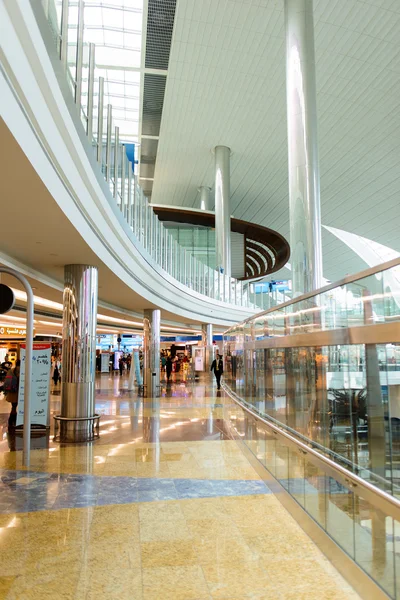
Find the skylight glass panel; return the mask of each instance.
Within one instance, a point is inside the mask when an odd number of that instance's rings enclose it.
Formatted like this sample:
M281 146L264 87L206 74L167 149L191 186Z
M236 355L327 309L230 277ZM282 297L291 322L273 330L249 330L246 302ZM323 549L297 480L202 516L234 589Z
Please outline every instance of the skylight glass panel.
M143 0L85 0L84 17L84 44L94 43L96 47L95 56L96 65L95 74L95 82L94 115L97 120L99 76L104 78L104 100L105 112L107 104L113 105L113 127L118 126L120 130L120 140L138 141L132 138L138 134L141 52L142 30ZM76 40L78 12L75 1L70 10L69 24L71 28L71 38Z

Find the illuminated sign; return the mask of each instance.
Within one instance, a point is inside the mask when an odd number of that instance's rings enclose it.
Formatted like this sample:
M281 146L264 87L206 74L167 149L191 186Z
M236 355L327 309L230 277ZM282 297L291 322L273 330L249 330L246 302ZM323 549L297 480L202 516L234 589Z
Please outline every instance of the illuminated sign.
M0 335L13 336L18 336L25 337L26 335L26 330L25 328L15 327L11 327L1 326L0 329Z

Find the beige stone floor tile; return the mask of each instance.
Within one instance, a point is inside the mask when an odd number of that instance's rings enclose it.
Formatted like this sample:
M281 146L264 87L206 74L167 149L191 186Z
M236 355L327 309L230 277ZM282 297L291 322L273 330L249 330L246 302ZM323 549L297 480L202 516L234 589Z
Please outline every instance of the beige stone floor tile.
M204 479L208 479L206 472L200 466L196 464L176 463L168 463L170 476L172 478L181 478Z
M136 464L136 460L134 455L126 455L122 454L118 453L105 457L105 465L122 464L128 463L127 464L131 464L135 465Z
M99 523L103 524L108 523L114 524L115 526L122 527L126 525L130 526L135 525L139 528L139 508L137 504L122 504L120 505L112 505L98 506L94 507L94 511L92 521L93 524Z
M281 561L273 561L265 564L265 568L274 584L279 588L287 590L288 589L309 587L315 589L319 587L324 588L334 584L334 580L324 570L317 562L304 557L305 558L294 558Z
M215 498L201 498L182 500L179 501L182 512L186 519L222 519L230 518L226 513L221 497Z
M182 510L180 501L161 501L150 503L151 502L139 503L137 504L139 511L139 519L141 523L145 521L158 521L162 523L167 520L184 520L184 515Z
M97 540L108 541L113 544L117 544L132 543L139 540L139 528L137 524L126 524L121 527L116 527L115 524L108 522L106 523L99 522L92 524L90 530L89 543L95 543Z
M136 462L136 473L137 477L148 477L165 478L169 478L170 474L169 463L165 462L161 462L157 464L148 462L144 463Z
M207 518L203 519L187 519L187 525L193 537L202 538L212 538L219 535L223 535L229 537L242 537L239 530L233 521L229 519L214 519Z
M78 586L78 592L76 595L76 600L142 600L142 577L140 569L125 569L118 566L117 554L114 554L115 561L113 566L106 569L97 568L95 567L82 569L81 575Z
M351 591L343 590L333 585L332 587L324 588L312 586L301 589L288 590L280 590L280 600L360 600L360 597L355 592Z
M7 600L55 600L74 600L79 580L79 572L75 572L71 573L64 570L62 564L52 569L48 568L44 571L31 571L16 577L7 595Z
M112 552L113 556L118 557L118 564L121 569L137 568L141 568L140 543L138 539L134 539L118 543L112 543ZM110 566L110 540L92 540L86 547L82 560L82 564L92 568L101 568L108 570Z
M108 465L106 461L101 475L108 476L120 476L137 477L137 467L136 463L130 464L129 463L113 464Z
M158 567L168 567L190 565L198 564L198 560L194 545L192 540L170 540L165 542L161 541L153 542L143 542L141 545L141 559L143 568Z
M15 576L0 576L0 597L1 599L5 599L12 585L15 580Z
M204 577L202 569L198 566L181 566L177 567L165 567L143 568L143 600L210 600L211 596Z
M12 513L10 514L0 514L0 529L5 528L12 528L21 527L23 524L23 517L18 513Z
M230 563L234 564L247 562L255 560L257 557L252 551L250 547L243 538L234 536L227 534L228 535L218 534L212 537L195 537L192 543L198 558L197 562L201 565L225 563Z
M270 595L273 597L274 592L279 599L279 593L265 571L260 561L249 561L244 563L223 563L203 565L203 572L213 599L242 598L247 598L258 599Z
M140 538L141 542L146 542L184 540L189 540L192 536L184 520L180 521L176 521L170 520L163 523L159 522L145 522L140 524Z
M254 555L260 559L264 557L271 561L279 561L285 559L302 558L306 556L308 560L313 559L317 560L322 555L315 545L310 539L304 540L293 539L289 536L277 538L275 535L260 535L251 537L243 536L246 542Z

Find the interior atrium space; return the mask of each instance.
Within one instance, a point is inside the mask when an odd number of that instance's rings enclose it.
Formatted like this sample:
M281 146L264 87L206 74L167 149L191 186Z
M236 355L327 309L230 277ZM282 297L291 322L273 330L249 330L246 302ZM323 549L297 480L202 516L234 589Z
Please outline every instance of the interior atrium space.
M0 590L1 600L400 600L400 0L0 0Z

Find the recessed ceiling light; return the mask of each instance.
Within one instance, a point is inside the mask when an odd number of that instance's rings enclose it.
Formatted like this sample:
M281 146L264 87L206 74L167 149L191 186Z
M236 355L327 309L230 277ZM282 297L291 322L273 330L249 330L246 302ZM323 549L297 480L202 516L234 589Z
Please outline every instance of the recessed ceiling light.
M56 257L59 255L55 253L50 253L49 256L53 256Z

